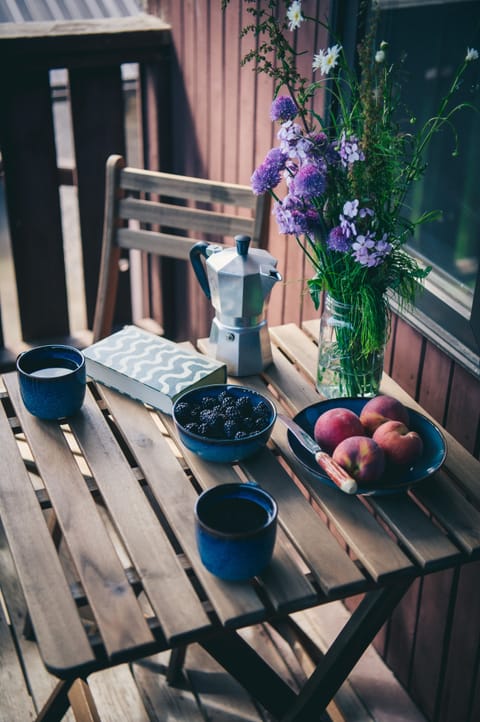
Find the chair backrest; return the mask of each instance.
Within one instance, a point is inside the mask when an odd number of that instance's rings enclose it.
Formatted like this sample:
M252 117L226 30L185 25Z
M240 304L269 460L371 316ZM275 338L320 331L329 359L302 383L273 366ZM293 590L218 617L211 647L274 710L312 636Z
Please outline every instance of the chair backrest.
M109 334L112 329L118 282L121 249L136 249L159 256L187 260L191 247L199 240L210 240L213 236L216 243L228 238L233 245L233 237L240 234L249 235L253 245L261 246L268 230L269 200L267 196L254 196L249 186L219 182L155 171L126 167L123 156L113 155L107 158L104 223L101 263L93 332L94 341Z

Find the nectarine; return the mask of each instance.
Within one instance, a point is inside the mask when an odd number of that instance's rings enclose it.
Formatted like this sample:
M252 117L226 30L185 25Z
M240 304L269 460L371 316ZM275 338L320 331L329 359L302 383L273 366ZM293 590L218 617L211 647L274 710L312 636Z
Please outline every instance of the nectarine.
M376 482L382 475L385 469L385 454L378 444L372 438L365 436L353 436L343 440L335 449L333 453L333 459L346 470L361 484L365 485Z
M369 400L360 412L360 421L368 433L372 435L379 426L388 420L393 420L401 422L408 426L409 422L409 414L407 409L399 400L387 395L379 395Z
M403 422L391 420L386 422L379 426L373 435L373 440L383 449L388 460L396 464L403 465L410 465L422 454L423 448L423 441L418 433L409 429Z
M314 426L314 437L316 441L322 448L330 453L345 439L351 436L360 436L366 434L358 416L348 408L336 407L322 413L318 418Z

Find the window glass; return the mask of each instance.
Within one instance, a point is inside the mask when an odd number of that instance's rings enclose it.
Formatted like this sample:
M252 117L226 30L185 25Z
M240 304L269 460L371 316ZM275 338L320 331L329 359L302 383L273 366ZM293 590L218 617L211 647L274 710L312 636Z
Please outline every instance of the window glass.
M453 120L454 132L447 126L432 140L427 157L428 166L422 181L414 184L409 199L413 219L426 211L438 209L443 211L441 218L419 228L411 244L412 250L434 266L437 286L451 293L456 302L471 309L479 268L480 246L480 115L467 109L456 114ZM465 58L467 47L480 50L480 2L476 0L457 0L446 2L427 0L381 0L381 38L389 42L389 57L393 62L402 57L402 98L405 104L404 120L408 129L410 117L415 116L419 127L435 114L441 100L450 87L457 67ZM471 63L455 96L455 103L470 102L480 108L480 60ZM453 156L458 143L458 156Z

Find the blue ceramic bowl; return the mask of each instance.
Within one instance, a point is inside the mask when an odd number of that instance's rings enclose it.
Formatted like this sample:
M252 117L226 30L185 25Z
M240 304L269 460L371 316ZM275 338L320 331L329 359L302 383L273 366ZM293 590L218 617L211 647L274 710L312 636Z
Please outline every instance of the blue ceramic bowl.
M402 492L424 480L436 472L444 463L446 455L446 442L438 427L421 413L407 407L409 414L409 428L415 431L421 436L423 443L423 451L420 457L410 466L402 466L388 465L384 473L375 485L359 486L357 493L365 495L382 495ZM337 407L350 409L359 416L368 398L347 397L333 399L316 403L304 409L295 416L294 420L312 437L316 420L324 412ZM318 480L325 484L334 487L334 484L317 465L313 457L289 431L288 440L292 451L308 471L314 474Z
M267 398L251 388L226 384L217 384L196 388L188 391L176 400L173 406L172 414L180 440L187 448L206 460L223 463L234 463L247 458L264 448L271 434L277 414L274 404ZM230 404L237 407L238 412L230 412L227 408ZM209 416L209 406L213 407L214 414ZM219 417L224 417L215 421L215 408ZM227 420L231 422L224 426ZM226 437L227 432L231 437ZM206 427L204 421L208 422Z
M195 507L195 523L197 544L202 563L213 574L222 579L232 581L244 581L260 574L271 560L275 543L278 511L276 502L270 494L253 483L235 483L220 485L206 490L198 497Z
M18 356L16 364L18 375L20 391L24 405L31 414L40 418L49 420L58 419L71 416L79 410L84 401L86 386L86 370L85 359L82 352L71 346L53 344L37 347L22 353Z

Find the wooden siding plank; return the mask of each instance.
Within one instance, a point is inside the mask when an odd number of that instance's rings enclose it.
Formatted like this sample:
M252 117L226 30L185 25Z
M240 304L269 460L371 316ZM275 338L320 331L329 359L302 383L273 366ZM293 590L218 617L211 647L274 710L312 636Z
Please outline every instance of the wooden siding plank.
M480 384L466 371L457 365L455 365L452 378L451 390L445 425L448 431L472 454L478 457L480 452Z
M446 653L445 642L448 638L449 624L450 601L455 572L450 570L429 575L423 579L419 608L409 690L428 719L434 719L436 711L436 702L442 680L441 673Z
M421 580L415 580L393 613L388 623L386 651L383 656L390 667L395 670L396 675L405 689L409 688L417 621L419 602L421 591Z
M462 567L459 572L458 586L455 598L455 606L446 661L445 677L440 692L438 722L447 722L451 720L462 720L475 719L475 717L469 717L471 700L474 692L474 673L478 665L478 651L480 647L480 616L478 612L480 605L480 586L478 582L480 567L480 561Z
M417 385L421 366L423 342L422 336L411 327L399 318L396 325L395 344L395 354L392 365L391 376L408 394L414 398L417 396Z
M448 397L450 385L450 376L453 364L445 355L429 342L427 342L421 374L421 383L418 400L422 407L443 425L445 418L445 413L448 406Z

